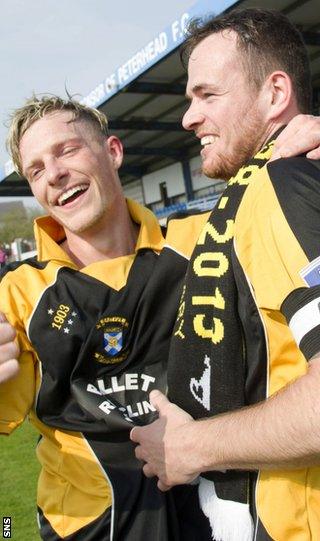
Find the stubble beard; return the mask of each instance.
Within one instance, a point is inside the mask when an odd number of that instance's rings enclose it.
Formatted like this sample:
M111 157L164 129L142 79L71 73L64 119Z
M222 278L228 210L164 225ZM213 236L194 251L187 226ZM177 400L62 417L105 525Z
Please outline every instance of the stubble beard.
M261 115L255 110L247 114L243 121L243 128L233 126L233 130L238 132L238 136L234 141L232 148L223 152L217 153L213 161L206 167L204 163L202 169L203 174L210 178L221 179L227 181L232 177L236 175L240 168L250 160L259 149L263 140L264 128Z

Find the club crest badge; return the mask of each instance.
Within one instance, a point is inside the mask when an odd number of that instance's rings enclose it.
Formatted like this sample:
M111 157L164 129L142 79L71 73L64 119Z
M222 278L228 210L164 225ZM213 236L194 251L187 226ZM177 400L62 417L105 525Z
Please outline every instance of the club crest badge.
M100 319L96 325L96 329L101 333L101 337L99 340L101 345L98 352L97 350L94 354L95 361L105 364L113 364L118 363L126 359L129 353L127 341L127 332L129 325L128 321L124 318L120 316L109 316Z
M116 329L111 331L107 332L104 333L104 348L107 353L112 356L114 356L118 354L122 350L123 344L123 335L122 330L118 329Z

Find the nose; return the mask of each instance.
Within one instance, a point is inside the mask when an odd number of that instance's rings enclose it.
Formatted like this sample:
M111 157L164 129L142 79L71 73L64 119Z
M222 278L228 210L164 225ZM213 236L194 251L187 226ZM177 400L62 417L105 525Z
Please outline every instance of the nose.
M196 129L204 120L204 116L201 112L197 106L194 101L192 101L189 106L182 119L182 124L184 129L189 130L196 130Z
M52 157L45 165L46 175L48 184L53 185L57 184L60 181L68 175L68 170L63 163L60 162L58 158L54 157Z

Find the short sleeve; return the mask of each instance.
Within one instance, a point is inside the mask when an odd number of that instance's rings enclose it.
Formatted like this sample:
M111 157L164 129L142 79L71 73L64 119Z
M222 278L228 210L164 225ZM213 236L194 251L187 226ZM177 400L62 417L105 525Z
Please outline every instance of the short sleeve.
M265 167L249 187L239 210L237 229L241 229L237 236L237 247L243 268L251 283L259 307L268 310L279 310L285 317L298 346L308 360L320 350L320 169L320 164L302 157L286 160L278 160Z
M22 319L23 306L24 304L21 291L10 281L10 275L6 275L2 280L0 284L0 309L6 316L8 320L15 328L17 332L17 338L21 353L19 359L20 369L19 374L15 378L0 385L0 433L4 434L8 434L21 424L31 408L34 401L35 393L35 356L25 332L24 325Z

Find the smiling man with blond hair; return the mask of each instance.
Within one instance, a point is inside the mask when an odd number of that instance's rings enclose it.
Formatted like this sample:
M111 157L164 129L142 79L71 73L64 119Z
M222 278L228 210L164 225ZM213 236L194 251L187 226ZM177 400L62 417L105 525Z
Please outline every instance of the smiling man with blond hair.
M42 467L39 481L37 502L41 537L47 541L68 540L127 540L148 539L175 540L193 538L192 530L181 534L177 519L177 508L171 495L163 495L157 489L155 481L144 479L141 463L136 460L129 433L133 423L141 424L154 419L154 408L149 404L148 393L154 387L166 388L166 360L181 284L197 231L204 220L202 216L186 219L187 237L169 227L165 240L157 220L150 211L124 197L118 173L123 157L122 144L118 138L108 134L106 116L77 102L56 97L33 98L14 114L9 135L9 143L16 168L28 181L34 195L48 215L37 220L35 226L37 257L9 265L2 271L0 289L0 309L10 321L1 323L1 380L8 379L1 385L0 404L0 433L9 434L22 423L27 414L41 436L37 449L37 455ZM193 496L189 490L180 494L181 498ZM12 342L16 331L17 342Z

